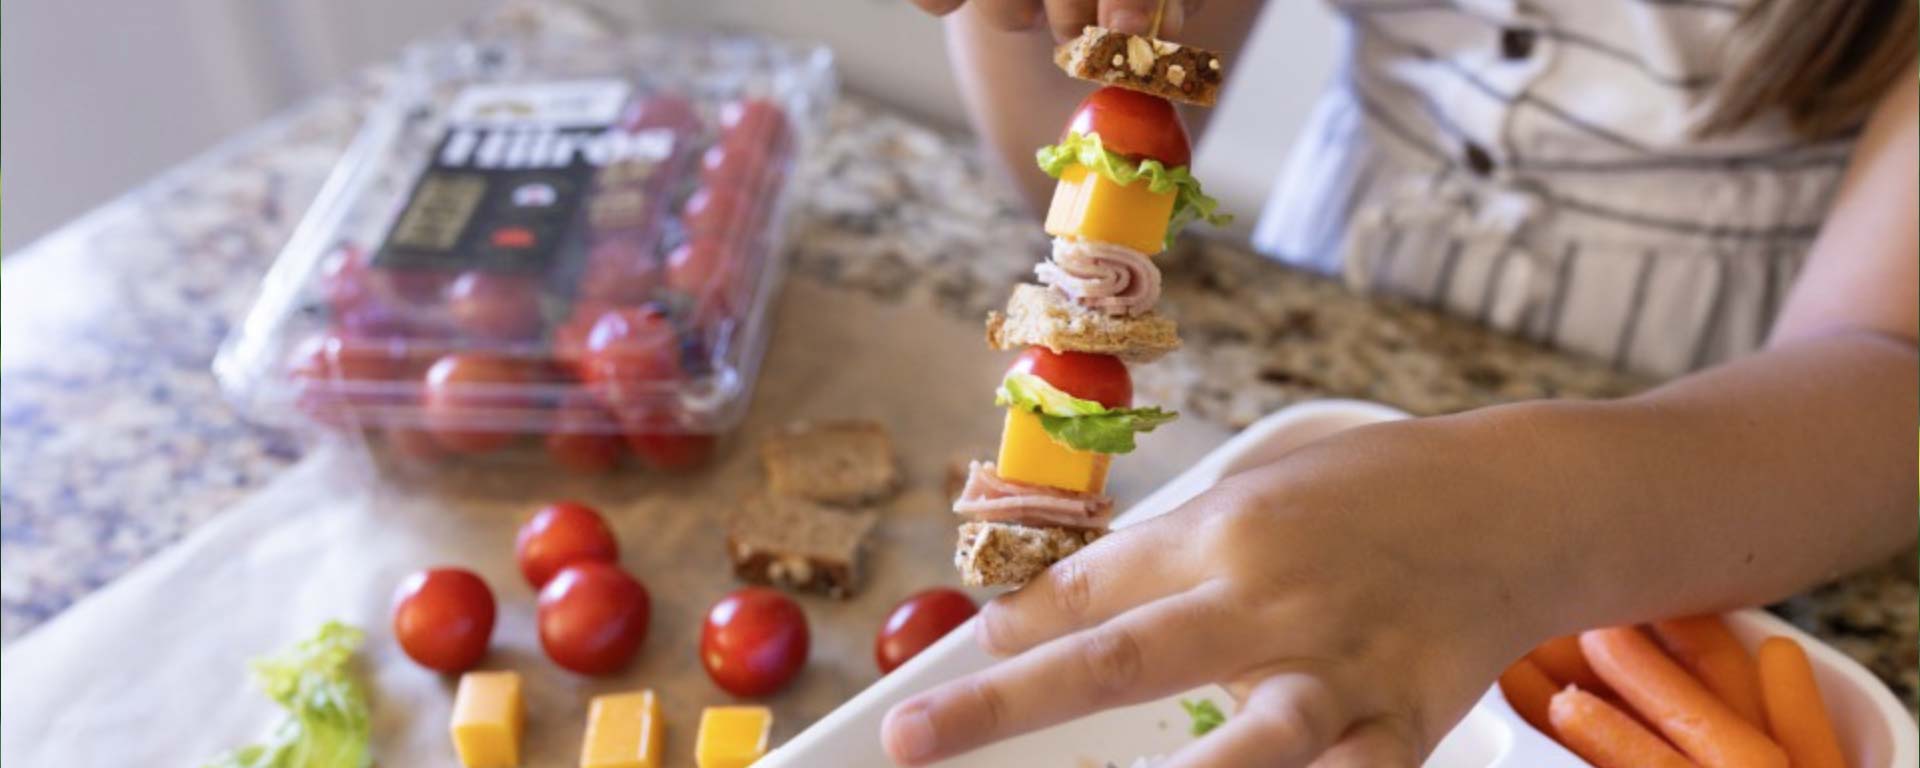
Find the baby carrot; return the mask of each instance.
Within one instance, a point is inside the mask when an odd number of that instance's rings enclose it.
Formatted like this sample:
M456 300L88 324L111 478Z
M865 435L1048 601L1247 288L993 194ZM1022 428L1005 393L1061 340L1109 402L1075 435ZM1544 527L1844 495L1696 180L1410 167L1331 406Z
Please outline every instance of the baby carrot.
M1523 656L1499 676L1498 683L1503 695L1518 714L1543 734L1554 736L1548 713L1549 704L1557 689L1556 683L1534 663Z
M1560 742L1572 751L1598 768L1694 768L1695 764L1687 759L1660 738L1623 712L1596 696L1572 685L1552 697L1550 704L1550 719Z
M1762 642L1758 651L1759 678L1766 713L1775 737L1791 758L1794 768L1844 768L1845 763L1834 728L1828 716L1808 659L1800 645L1789 637L1773 636Z
M1762 704L1758 673L1752 657L1720 617L1711 614L1656 622L1652 626L1655 635L1670 654L1745 720L1759 728L1767 728L1766 715Z
M1569 635L1548 640L1526 656L1558 683L1575 685L1590 692L1606 692L1608 688L1593 671L1582 653L1577 636Z
M1690 758L1706 768L1787 768L1787 755L1763 733L1743 719L1687 673L1636 627L1628 626L1586 631L1580 638L1581 648L1594 671Z

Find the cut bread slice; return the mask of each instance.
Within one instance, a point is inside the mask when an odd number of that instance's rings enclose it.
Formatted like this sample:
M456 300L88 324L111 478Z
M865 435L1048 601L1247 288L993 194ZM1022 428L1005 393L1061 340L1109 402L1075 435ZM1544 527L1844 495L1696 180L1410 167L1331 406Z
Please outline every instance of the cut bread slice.
M1087 26L1078 37L1057 47L1054 58L1057 65L1070 76L1098 83L1113 85L1199 106L1213 106L1224 79L1224 62L1217 52L1143 36L1132 35L1097 26Z
M897 489L899 477L891 441L885 427L876 422L848 420L793 424L761 443L761 456L772 492L776 495L796 497L829 504L853 505L883 499Z
M1017 350L1032 346L1043 346L1055 352L1070 351L1113 355L1130 362L1150 362L1179 347L1175 322L1156 311L1130 317L1114 317L1078 306L1059 291L1041 285L1021 284L1014 289L1004 312L990 312L987 323L987 340L991 347L1003 350Z
M1053 564L1079 550L1105 534L1104 530L1055 527L1034 527L1011 523L970 521L960 525L954 563L961 575L963 583L969 586L1019 586L1036 577Z
M743 500L741 507L727 522L727 550L737 576L746 581L823 594L843 599L851 596L860 586L862 553L879 517L873 511L845 511L801 499L754 493Z

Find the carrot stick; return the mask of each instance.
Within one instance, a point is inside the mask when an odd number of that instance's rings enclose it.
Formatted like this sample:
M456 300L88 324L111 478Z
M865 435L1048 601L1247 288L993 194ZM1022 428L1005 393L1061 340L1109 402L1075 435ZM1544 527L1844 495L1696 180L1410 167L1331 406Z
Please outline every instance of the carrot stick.
M1580 638L1581 648L1594 671L1689 757L1706 768L1788 768L1786 753L1688 674L1635 626L1586 631Z
M1651 626L1660 642L1670 654L1745 720L1763 730L1767 728L1766 714L1762 703L1757 669L1752 657L1719 616L1704 615L1656 622Z
M1554 697L1557 689L1556 683L1534 663L1523 657L1501 674L1497 682L1505 698L1520 716L1542 733L1550 737L1555 736L1548 713L1550 700Z
M1550 719L1560 742L1572 751L1598 768L1696 768L1694 764L1653 733L1622 711L1596 696L1572 685L1552 697L1550 704Z
M1609 690L1605 684L1592 670L1581 651L1577 635L1568 635L1549 640L1530 652L1527 657L1558 683L1575 685L1589 692L1605 692Z
M1836 733L1827 713L1806 654L1798 643L1784 636L1772 636L1762 642L1758 651L1759 680L1766 713L1774 735L1790 757L1794 768L1844 768L1845 762Z

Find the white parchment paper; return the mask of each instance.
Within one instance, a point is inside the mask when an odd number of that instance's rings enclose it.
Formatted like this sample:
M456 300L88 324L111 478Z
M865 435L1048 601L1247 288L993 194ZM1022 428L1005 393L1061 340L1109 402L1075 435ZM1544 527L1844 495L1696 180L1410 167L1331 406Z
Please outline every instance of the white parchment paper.
M736 585L725 563L718 517L761 478L752 446L758 435L798 418L871 417L890 426L909 482L907 490L885 506L865 588L850 602L801 596L813 635L810 662L792 686L764 702L775 708L777 743L878 678L872 657L873 634L895 601L923 587L956 583L950 562L954 521L944 507L944 467L956 457L989 455L1001 424L990 393L1010 356L985 349L978 326L939 316L922 306L889 306L799 280L783 292L775 336L749 419L715 466L695 476L626 478L588 482L523 471L457 472L421 481L379 472L340 445L320 450L266 488L8 648L0 660L0 761L10 768L190 766L261 735L279 714L250 684L244 662L306 637L326 619L339 619L368 630L361 668L372 698L376 760L382 766L455 766L446 728L454 679L416 667L401 654L387 627L392 588L406 573L439 563L465 566L487 578L499 605L499 620L485 668L512 668L525 676L528 701L526 766L575 766L590 695L649 686L664 699L668 765L689 765L699 708L731 700L707 680L696 657L700 622L708 604ZM513 530L537 505L557 498L582 498L606 511L622 543L623 565L647 584L652 596L652 626L640 656L623 673L583 679L546 661L535 638L533 598L511 557ZM1143 450L1116 463L1113 486L1124 507L1223 440L1219 429L1183 420L1143 438Z

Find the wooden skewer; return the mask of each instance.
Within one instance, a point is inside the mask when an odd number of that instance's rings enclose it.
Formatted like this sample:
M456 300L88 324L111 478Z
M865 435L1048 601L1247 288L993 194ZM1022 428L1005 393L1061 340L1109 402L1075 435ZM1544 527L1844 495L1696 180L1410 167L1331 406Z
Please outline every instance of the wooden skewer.
M1160 34L1160 30L1167 0L1158 0L1156 4L1154 13L1152 17L1149 38L1158 39Z

